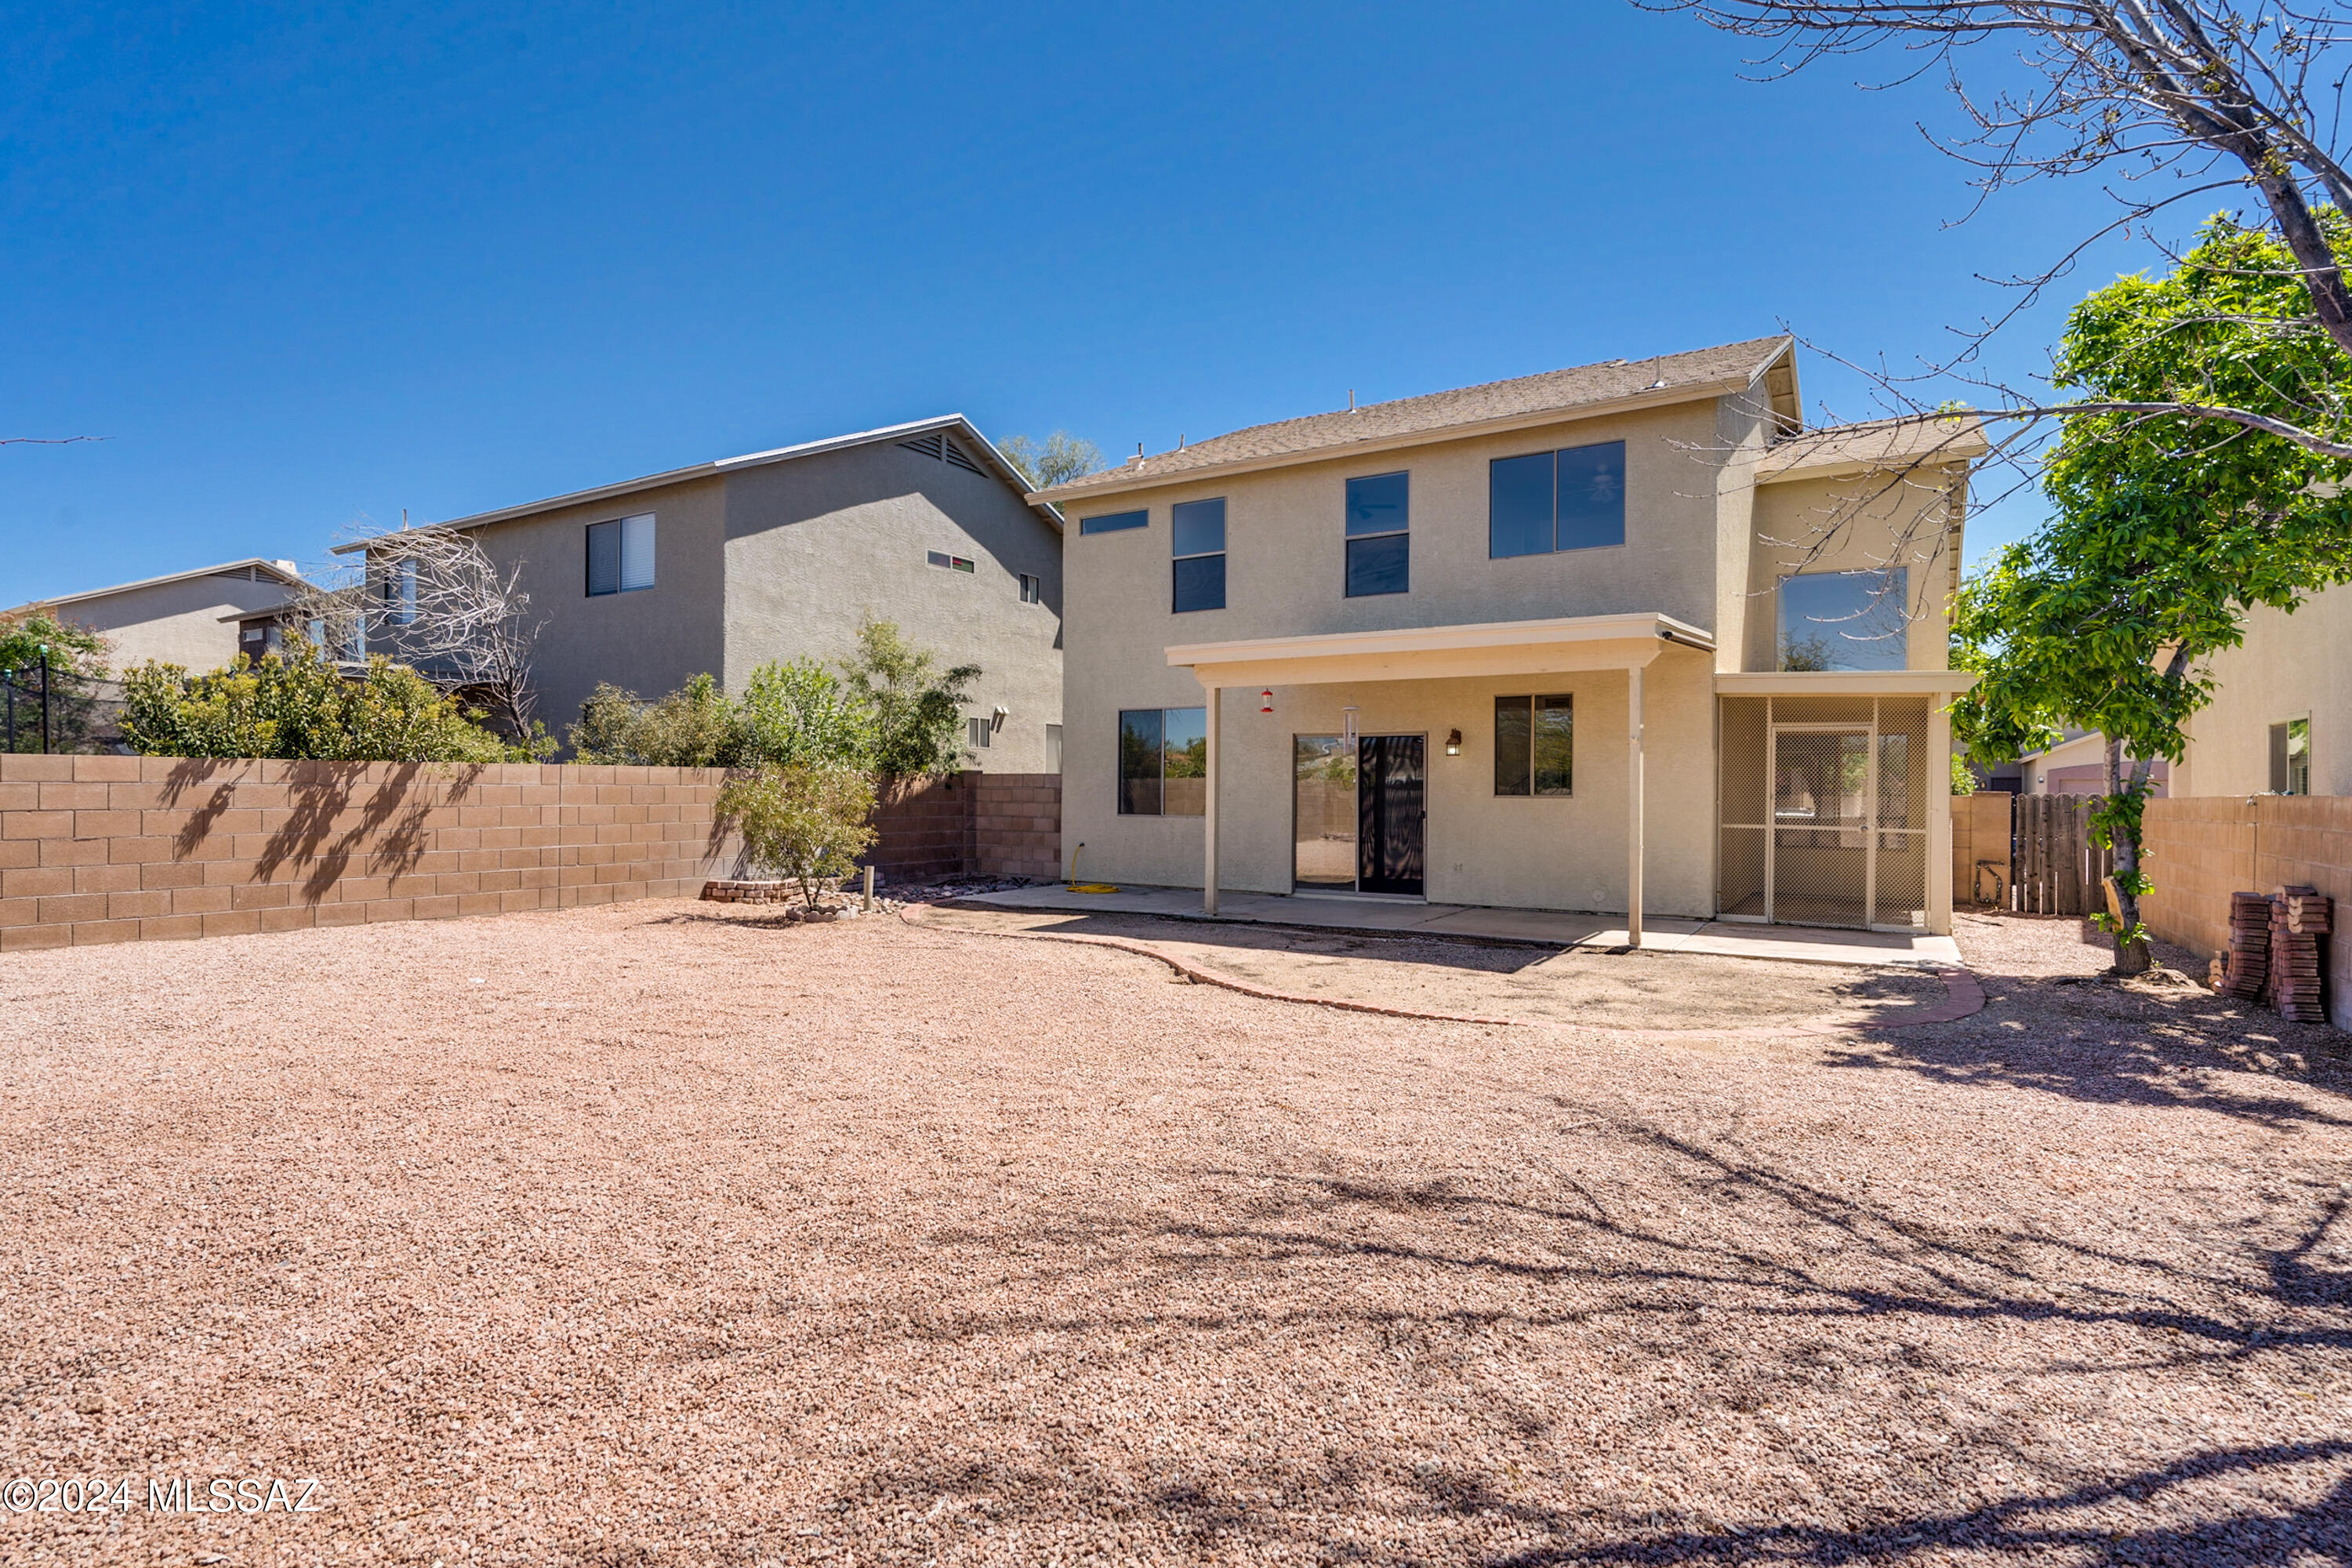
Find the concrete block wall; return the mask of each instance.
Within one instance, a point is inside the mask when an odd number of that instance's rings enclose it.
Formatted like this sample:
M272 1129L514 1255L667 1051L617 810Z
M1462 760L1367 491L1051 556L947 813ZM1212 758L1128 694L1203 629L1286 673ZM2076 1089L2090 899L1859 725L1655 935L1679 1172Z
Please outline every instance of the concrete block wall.
M2143 901L2143 919L2155 934L2205 959L2227 949L2230 893L2240 890L2267 892L2274 886L2307 883L2336 901L2338 933L2322 939L2327 1010L2336 1027L2352 1029L2352 933L2342 929L2352 918L2352 795L2194 796L2153 800L2146 806L2143 840L2153 892Z
M716 771L619 767L301 763L96 756L0 755L0 952L72 944L209 936L369 921L455 917L653 897L695 896L705 878L732 869L736 847L714 828L713 805L723 775Z
M869 856L887 880L899 882L964 876L1018 876L1046 879L1056 877L1060 841L1060 775L966 772L949 777L903 783L882 796L873 819L883 837Z
M982 774L974 775L974 837L978 873L986 876L1013 876L1050 880L1061 875L1060 823L1061 779L1059 774Z

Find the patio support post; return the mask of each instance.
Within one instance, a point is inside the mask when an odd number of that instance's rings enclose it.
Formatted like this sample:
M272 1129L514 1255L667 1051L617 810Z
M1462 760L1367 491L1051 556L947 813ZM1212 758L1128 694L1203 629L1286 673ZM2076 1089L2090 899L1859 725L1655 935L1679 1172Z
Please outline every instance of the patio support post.
M1628 945L1636 948L1642 945L1643 913L1643 682L1644 668L1638 664L1629 667L1628 894Z
M1206 747L1205 751L1204 858L1202 910L1205 916L1214 917L1218 912L1218 834L1219 823L1221 702L1222 688L1208 685L1205 689Z
M1927 929L1930 935L1950 935L1954 877L1950 789L1951 732L1949 704L1958 694L1945 691L1929 698L1927 763L1928 826L1926 874Z

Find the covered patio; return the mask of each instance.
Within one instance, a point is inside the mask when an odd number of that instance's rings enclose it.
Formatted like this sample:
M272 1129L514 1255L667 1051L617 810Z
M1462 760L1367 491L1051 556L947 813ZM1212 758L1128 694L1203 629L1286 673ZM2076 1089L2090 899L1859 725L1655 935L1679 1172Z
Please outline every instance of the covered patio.
M1213 919L1221 914L1220 819L1223 791L1220 737L1226 691L1255 689L1269 700L1278 689L1485 678L1543 677L1622 670L1626 682L1626 911L1611 945L1642 946L1653 938L1644 910L1644 672L1663 658L1712 662L1715 643L1707 632L1657 612L1643 613L1266 638L1169 647L1168 664L1191 670L1204 689L1208 715L1201 913ZM1435 907L1416 902L1397 907L1424 914Z

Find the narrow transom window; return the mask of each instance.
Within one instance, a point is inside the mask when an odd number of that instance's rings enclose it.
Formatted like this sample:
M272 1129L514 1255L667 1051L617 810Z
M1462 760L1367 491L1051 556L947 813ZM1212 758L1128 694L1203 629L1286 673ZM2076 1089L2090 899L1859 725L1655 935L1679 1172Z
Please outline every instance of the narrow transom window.
M1172 610L1177 613L1223 608L1226 603L1226 520L1223 498L1179 504L1171 509L1171 535L1173 560Z
M1490 461L1490 559L1622 545L1624 542L1625 513L1624 443L1609 442Z
M587 594L593 596L654 587L656 580L656 515L643 514L589 525L587 531Z
M1495 794L1498 795L1572 795L1573 752L1572 697L1561 695L1499 696L1495 699Z
M1352 598L1409 592L1409 474L1399 472L1347 480L1346 489L1346 594Z
M1206 797L1206 708L1169 710L1122 710L1119 716L1119 814L1204 816Z
M1080 524L1081 535L1087 535L1145 528L1149 521L1148 510L1130 511L1082 519Z

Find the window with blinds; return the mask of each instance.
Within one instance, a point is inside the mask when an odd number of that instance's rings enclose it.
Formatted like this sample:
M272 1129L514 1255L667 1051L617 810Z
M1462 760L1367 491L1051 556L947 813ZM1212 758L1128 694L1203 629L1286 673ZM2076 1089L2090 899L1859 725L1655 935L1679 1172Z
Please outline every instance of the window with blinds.
M587 595L593 596L651 588L656 583L656 515L643 514L593 524L587 528Z

